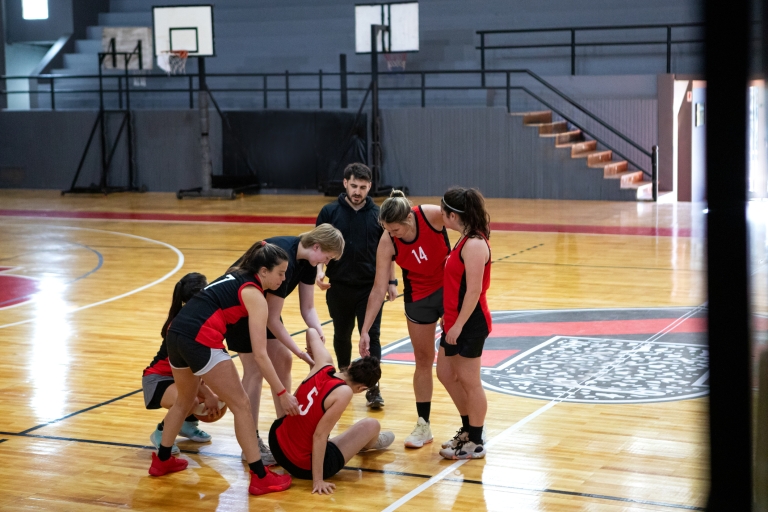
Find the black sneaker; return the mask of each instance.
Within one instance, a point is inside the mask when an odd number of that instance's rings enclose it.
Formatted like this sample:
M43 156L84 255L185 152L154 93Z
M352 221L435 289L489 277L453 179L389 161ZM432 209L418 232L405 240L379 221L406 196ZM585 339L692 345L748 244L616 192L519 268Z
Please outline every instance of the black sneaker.
M384 406L384 401L380 393L378 385L373 388L369 389L366 393L367 407L374 409L378 409Z

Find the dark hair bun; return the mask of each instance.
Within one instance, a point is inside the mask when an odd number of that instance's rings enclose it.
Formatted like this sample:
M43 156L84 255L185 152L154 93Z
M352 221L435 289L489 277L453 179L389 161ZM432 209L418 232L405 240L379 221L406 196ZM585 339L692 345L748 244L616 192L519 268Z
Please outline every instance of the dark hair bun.
M372 388L377 384L381 377L381 371L379 359L370 355L353 361L346 371L347 374L353 382L364 385L367 388Z

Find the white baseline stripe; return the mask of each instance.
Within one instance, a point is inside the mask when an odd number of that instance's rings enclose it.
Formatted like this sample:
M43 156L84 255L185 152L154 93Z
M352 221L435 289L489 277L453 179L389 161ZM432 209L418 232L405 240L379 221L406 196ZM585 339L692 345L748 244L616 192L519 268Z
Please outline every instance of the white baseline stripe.
M65 313L70 314L124 298L140 292L152 287L166 280L180 270L184 263L184 256L182 252L173 246L166 243L140 236L124 233L86 228L63 226L54 226L55 228L88 231L117 235L136 239L160 245L166 247L175 252L178 258L176 266L169 272L160 278L152 282L123 294L70 310ZM11 327L28 323L35 321L37 318L30 319L3 325L0 325L0 329Z

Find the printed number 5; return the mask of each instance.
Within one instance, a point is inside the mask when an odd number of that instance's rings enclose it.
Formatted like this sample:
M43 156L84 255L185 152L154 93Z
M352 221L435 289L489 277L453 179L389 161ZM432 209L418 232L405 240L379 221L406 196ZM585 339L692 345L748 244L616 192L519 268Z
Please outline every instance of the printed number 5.
M304 416L308 413L313 403L313 395L317 395L318 393L316 387L313 387L311 391L307 394L307 398L308 402L306 406L306 408L302 408L301 404L299 407L300 415Z
M427 261L428 259L421 245L418 249L418 255L416 251L417 250L412 250L412 252L414 256L417 260L420 265L421 261L422 260Z

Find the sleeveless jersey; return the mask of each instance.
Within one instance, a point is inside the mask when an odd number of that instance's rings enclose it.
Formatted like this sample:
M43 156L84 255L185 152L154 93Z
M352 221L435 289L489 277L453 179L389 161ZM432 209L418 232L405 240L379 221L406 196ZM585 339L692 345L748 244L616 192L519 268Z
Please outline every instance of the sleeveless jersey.
M295 416L285 416L281 425L277 428L276 433L280 448L289 460L298 467L307 470L312 470L312 457L313 437L317 426L325 412L324 399L335 389L340 386L345 385L345 381L334 376L337 370L331 365L327 365L303 382L293 395L298 399L300 414Z
M163 339L161 346L156 355L148 367L146 367L142 375L145 376L151 374L156 374L158 375L172 377L172 372L168 357L167 347L165 339Z
M242 290L248 286L253 286L263 293L263 289L259 280L255 275L251 275L239 272L225 274L214 281L193 297L181 310L171 323L169 330L194 340L204 345L215 349L224 348L223 340L227 327L248 315L241 296Z
M432 227L427 220L420 205L412 208L416 223L416 238L411 242L406 242L396 237L391 237L395 248L395 255L394 260L402 269L404 285L404 302L408 303L420 300L439 290L443 285L443 271L446 258L451 251L446 229L439 231Z
M444 302L444 331L448 332L455 323L462 306L467 287L466 278L466 271L461 252L468 238L464 237L456 246L449 256L445 266L443 304ZM490 246L487 239L483 238L489 248L489 259L485 265L482 280L481 292L477 304L462 330L459 339L487 337L492 328L491 315L487 305L486 294L490 284L491 261L490 256Z

